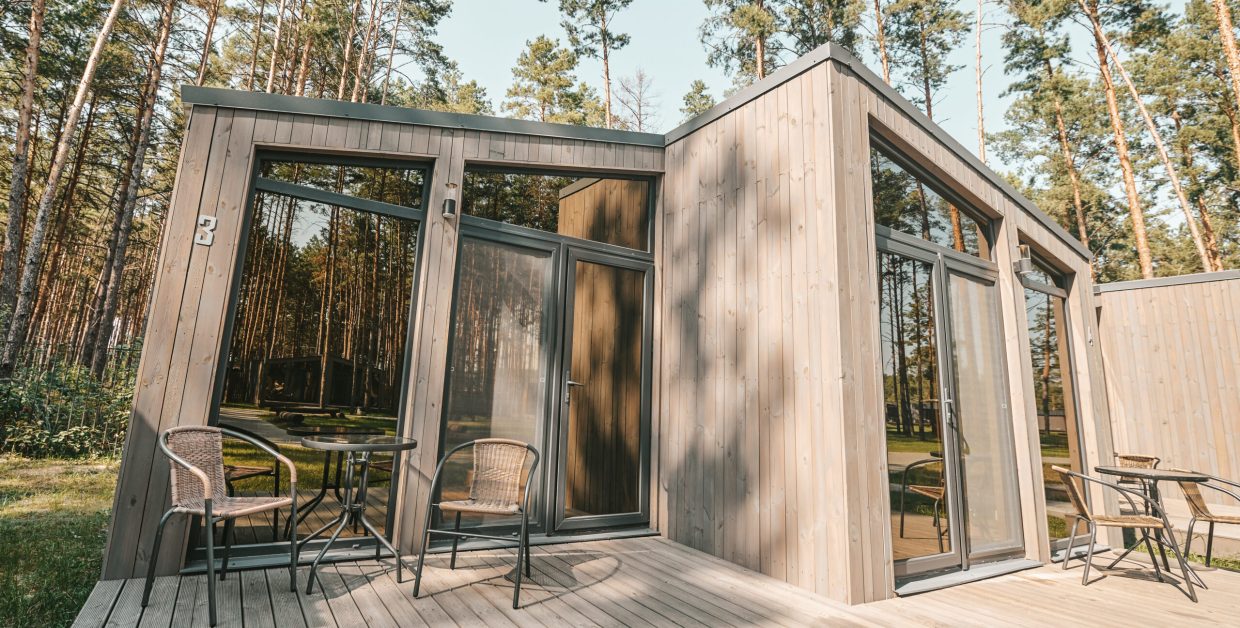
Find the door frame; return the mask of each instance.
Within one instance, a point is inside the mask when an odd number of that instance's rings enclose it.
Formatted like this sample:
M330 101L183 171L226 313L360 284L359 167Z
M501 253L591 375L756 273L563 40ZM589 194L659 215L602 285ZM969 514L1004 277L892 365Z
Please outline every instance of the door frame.
M954 340L951 323L952 312L949 281L952 275L989 284L992 289L998 289L998 267L996 263L929 242L919 237L899 232L881 225L876 225L876 255L888 254L931 265L932 302L935 309L934 328L940 401L939 417L944 460L945 510L948 515L948 537L951 549L945 552L893 561L893 571L897 579L919 577L936 572L967 571L973 562L986 562L1024 552L1023 538L1018 548L1002 548L978 554L972 553L966 532L968 528L967 487L962 471L961 438L955 401L958 397L957 371L953 352ZM1009 395L1007 368L1001 373L1003 394ZM1003 337L1003 321L998 318L996 332ZM1010 415L1001 419L1010 421Z
M494 243L551 252L552 261L551 282L544 295L551 295L549 315L543 324L551 326L548 342L549 369L545 388L548 402L545 414L538 429L543 464L532 482L538 491L532 498L531 532L549 536L564 533L647 524L650 519L650 497L653 367L654 253L557 234L469 215L461 215L459 237L485 240ZM563 519L564 462L566 458L567 418L563 401L564 382L574 295L570 292L578 259L644 271L641 396L641 419L639 512ZM452 379L445 377L444 400L436 456L442 456L447 425L447 401ZM451 319L456 320L459 306L454 278ZM462 247L458 247L455 276L459 277ZM450 333L446 359L451 361L452 343Z
M650 514L649 483L650 476L653 326L652 318L654 279L653 261L641 261L566 242L564 261L563 302L559 377L559 399L555 413L556 446L553 459L556 464L553 512L554 531L574 531L648 523ZM565 491L559 489L567 484L568 426L569 416L569 372L571 366L573 326L575 307L576 268L579 261L641 272L643 276L643 291L641 345L639 452L638 511L626 513L564 517Z

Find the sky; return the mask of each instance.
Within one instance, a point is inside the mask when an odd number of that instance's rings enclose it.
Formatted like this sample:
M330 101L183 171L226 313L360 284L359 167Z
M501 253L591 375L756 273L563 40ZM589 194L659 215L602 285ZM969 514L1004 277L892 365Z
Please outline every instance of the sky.
M720 68L709 67L697 31L709 12L701 0L636 0L615 19L616 30L630 34L632 43L612 56L613 85L620 76L632 75L639 67L651 77L658 100L659 119L654 130L664 132L676 127L685 118L679 111L691 81L702 78L718 101L733 83ZM457 61L465 77L479 81L498 111L512 78L511 69L528 40L544 34L566 43L556 0L455 0L452 13L440 26L438 40L444 46L446 54ZM977 141L974 78L974 41L971 33L953 57L953 62L965 67L955 74L934 108L940 115L939 123L965 146L976 151ZM1002 118L1009 99L999 96L1003 88L1001 33L998 27L983 28L984 58L988 58L984 81L988 82L983 109L987 133L1003 129ZM601 90L602 78L601 61L583 59L576 74ZM872 69L877 67L871 54L863 54L863 59Z

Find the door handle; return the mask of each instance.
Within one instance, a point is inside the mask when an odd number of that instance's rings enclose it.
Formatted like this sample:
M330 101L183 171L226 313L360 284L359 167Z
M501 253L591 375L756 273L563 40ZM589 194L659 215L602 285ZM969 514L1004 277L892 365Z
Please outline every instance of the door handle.
M565 383L569 386L573 386L580 387L586 385L583 383L577 382L575 381L569 380Z
M565 406L571 403L571 399L570 392L572 387L581 387L585 384L568 379L566 374L564 391L563 393Z

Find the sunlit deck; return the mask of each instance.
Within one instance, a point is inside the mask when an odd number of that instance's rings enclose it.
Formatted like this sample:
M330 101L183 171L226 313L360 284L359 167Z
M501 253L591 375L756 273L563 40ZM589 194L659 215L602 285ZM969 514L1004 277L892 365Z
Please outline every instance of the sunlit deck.
M220 626L395 626L399 625L526 626L770 625L969 626L1074 624L1109 625L1234 625L1240 611L1240 574L1215 570L1200 572L1210 589L1200 592L1200 604L1192 604L1175 585L1155 581L1147 564L1128 562L1111 571L1098 571L1090 587L1080 585L1081 564L1076 561L1068 572L1049 566L953 588L861 606L845 606L661 538L648 538L544 546L533 549L534 583L523 586L521 610L511 609L511 584L504 577L511 564L511 551L464 553L455 571L447 571L445 554L428 558L422 598L411 598L412 581L397 584L391 560L338 563L322 570L323 593L290 593L285 569L233 573L219 589ZM100 582L80 613L75 626L206 626L207 602L204 575L158 578L149 608L140 608L142 580ZM1104 556L1095 559L1096 567L1110 561Z

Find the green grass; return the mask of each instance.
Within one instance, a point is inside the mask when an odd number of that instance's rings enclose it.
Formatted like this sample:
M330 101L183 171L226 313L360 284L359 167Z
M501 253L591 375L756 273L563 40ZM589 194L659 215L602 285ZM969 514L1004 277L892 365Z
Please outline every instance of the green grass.
M109 515L116 484L118 462L114 460L80 460L30 459L0 454L0 626L62 626L71 624L99 577Z
M899 432L888 429L886 433L887 439L887 452L903 452L928 453L932 451L942 451L942 445L929 431L925 435L925 441L915 435L911 437Z

